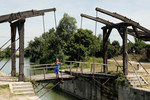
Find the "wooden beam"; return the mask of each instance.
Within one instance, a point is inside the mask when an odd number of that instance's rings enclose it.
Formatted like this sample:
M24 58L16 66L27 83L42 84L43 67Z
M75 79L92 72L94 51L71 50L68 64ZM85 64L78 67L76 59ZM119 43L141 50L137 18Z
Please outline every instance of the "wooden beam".
M106 25L110 25L110 26L114 24L114 23L108 21L98 17L94 17L89 15L83 14L81 14L81 17L84 17L98 22L102 23Z
M149 30L146 28L142 26L138 23L126 17L116 13L113 13L109 11L99 8L95 8L97 9L95 10L108 15L118 19L130 24L131 24L136 27L145 32L150 34L150 30Z
M139 36L137 28L134 26L132 26L133 29L135 33L137 38L139 38Z
M19 81L24 81L24 27L25 19L21 19L23 20L19 20L18 28L19 38Z
M109 37L112 30L113 29L103 29L103 64L107 64L107 45L108 37ZM104 65L104 69L103 69L106 74L108 71L108 66L106 65Z
M0 23L9 22L16 20L28 18L42 15L47 12L56 11L56 8L51 8L51 9L37 10L32 10L26 11L15 13L4 15L0 16Z
M128 75L128 61L126 52L128 51L127 42L127 35L128 31L126 27L123 29L123 71L125 75Z
M16 26L17 28L16 23L12 23L10 24L11 28L11 53L13 56L11 58L11 67L12 65L11 70L11 76L16 76L16 54L14 54L16 51L16 45L15 41L16 33Z

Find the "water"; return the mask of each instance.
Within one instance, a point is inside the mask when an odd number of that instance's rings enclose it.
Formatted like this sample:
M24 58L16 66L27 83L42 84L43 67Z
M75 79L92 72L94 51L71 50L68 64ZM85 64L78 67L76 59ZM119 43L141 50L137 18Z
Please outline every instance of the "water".
M56 89L54 89L52 90L44 95L44 96L41 97L42 100L78 100L78 99L74 97L63 92ZM1 71L1 72L8 73L6 74L11 75L11 59ZM16 72L19 73L19 58L16 58ZM26 59L25 57L24 62L24 66L30 66L31 63L30 63L29 59ZM38 93L36 94L39 96L40 96L46 92L46 91L47 90L43 89ZM24 70L25 68L24 72L25 76L29 76L29 72L26 70L30 67L25 67ZM4 60L0 62L0 66L1 68L8 59L4 59ZM34 90L37 91L42 87L39 86Z

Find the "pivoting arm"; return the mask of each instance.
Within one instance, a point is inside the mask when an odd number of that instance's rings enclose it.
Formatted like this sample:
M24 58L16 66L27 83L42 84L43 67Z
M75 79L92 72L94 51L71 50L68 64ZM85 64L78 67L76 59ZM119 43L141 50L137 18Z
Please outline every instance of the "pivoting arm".
M37 16L44 15L44 13L54 11L56 11L56 8L52 8L50 9L36 10L31 10L20 12L9 14L0 16L0 23L9 22L16 20L28 18Z
M150 30L149 30L142 26L138 23L126 17L121 15L114 12L114 13L100 8L96 8L95 10L105 14L113 17L123 21L127 23L132 24L134 26L147 33L150 34Z

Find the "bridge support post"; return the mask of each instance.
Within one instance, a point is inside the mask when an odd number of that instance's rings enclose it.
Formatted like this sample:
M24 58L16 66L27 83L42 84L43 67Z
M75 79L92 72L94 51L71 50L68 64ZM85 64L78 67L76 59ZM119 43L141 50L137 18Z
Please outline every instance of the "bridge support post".
M109 29L103 28L102 27L103 31L103 64L107 64L107 42L112 29L112 28ZM106 65L103 66L103 70L106 74L108 71L108 66Z
M127 37L128 31L126 26L123 30L123 71L125 75L128 75L128 63L127 54L128 50L127 43Z
M20 19L22 20L19 20L18 26L19 40L19 81L24 81L24 27L25 19Z
M11 67L12 65L11 70L11 76L16 76L16 55L14 54L16 50L16 45L15 41L16 33L16 26L17 28L15 21L14 23L10 23L11 29L11 55L13 55L11 59Z

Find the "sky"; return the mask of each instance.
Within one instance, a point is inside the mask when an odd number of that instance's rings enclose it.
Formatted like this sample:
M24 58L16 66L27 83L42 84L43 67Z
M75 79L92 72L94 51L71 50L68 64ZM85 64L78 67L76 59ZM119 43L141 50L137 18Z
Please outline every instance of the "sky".
M64 13L68 13L70 17L74 17L77 21L77 27L80 28L81 24L81 19L80 14L82 13L87 14L92 16L96 16L96 13L95 8L98 7L112 12L116 12L125 16L133 20L138 22L143 26L149 29L150 29L150 5L149 7L150 1L148 0L29 0L0 0L0 16L3 15L18 12L35 9L38 10L50 8L56 8L56 16L57 24L58 24L60 19L62 18ZM42 16L37 16L39 17L34 17L26 19L25 26L25 47L27 47L29 41L34 39L34 37L38 37L41 36L44 31L43 28ZM7 21L7 23L1 23L0 26L0 47L8 40L10 39L11 33L10 29L10 25ZM45 14L45 25L46 31L47 31L53 27L55 27L54 16L54 12L50 12ZM83 18L82 24L82 28L84 29L88 29L92 30L95 35L95 22L91 20ZM122 41L120 37L118 32L115 30L113 30L110 36L110 38L111 42L115 40L119 41L120 44L122 44ZM111 17L105 15L101 13L98 13L98 17L108 20L112 22L122 22ZM96 35L101 34L102 34L102 29L100 28L104 26L104 24L99 23L98 22L97 27ZM129 36L127 37L132 41L134 41L133 37ZM17 35L16 40L18 36L18 32Z

